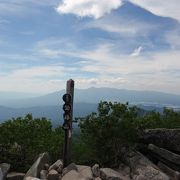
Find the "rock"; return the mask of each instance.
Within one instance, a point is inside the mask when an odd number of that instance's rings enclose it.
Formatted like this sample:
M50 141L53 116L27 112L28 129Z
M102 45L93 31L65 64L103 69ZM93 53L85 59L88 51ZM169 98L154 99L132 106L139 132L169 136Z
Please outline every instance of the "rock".
M47 180L47 176L48 172L47 170L41 170L40 173L40 179Z
M156 169L151 166L147 166L145 167L137 168L136 173L136 174L138 174L133 176L133 180L170 180L170 178L166 175L165 174L160 172L160 171Z
M59 176L60 176L56 170L52 169L52 171L51 169L47 177L48 180L59 180Z
M134 170L135 172L138 167L147 166L153 166L153 167L158 169L154 164L143 155L139 152L133 152L129 155L130 156L125 158L127 158L127 162L132 172L133 172Z
M99 177L95 177L97 178L94 178L94 180L103 180Z
M67 173L72 170L78 171L78 169L76 165L77 164L72 163L70 164L65 168L64 168L62 172L62 176L63 176Z
M120 172L123 176L128 176L129 178L130 174L130 167L129 167L124 164L120 164L119 169L116 171Z
M76 165L79 173L84 177L89 180L92 180L93 178L93 174L91 168L92 167L80 165Z
M63 170L63 167L59 167L57 170L58 173L61 174Z
M125 180L126 178L122 176L119 172L112 170L114 169L106 168L101 168L100 171L100 176L102 180Z
M49 163L50 159L49 154L47 153L44 153L40 154L38 158L31 167L28 171L25 176L25 178L29 176L31 177L35 177L39 178L40 176L40 171L44 169L44 165L47 163Z
M2 179L5 179L10 169L10 164L4 163L0 164L1 173L0 171L0 174L2 175L0 175Z
M58 168L61 173L63 169L63 162L61 160L57 160L56 162L49 167L48 171L53 170L51 169L57 170Z
M26 180L41 180L41 179L29 176L24 178Z
M158 166L163 172L171 177L171 179L176 180L180 180L180 172L176 171L175 171L161 162L158 162Z
M174 151L175 152L180 152L180 128L178 129L149 129L145 130L141 136L141 139L144 143L149 144L154 144L162 148L163 148Z
M44 166L44 169L47 170L48 170L50 166L47 162Z
M100 169L98 164L95 164L92 168L92 172L95 178L96 177L100 177Z
M67 172L62 178L61 180L89 180L87 179L80 174L80 173L75 170L70 170L72 171Z
M3 178L3 174L1 168L0 169L0 180L4 179Z
M132 175L134 180L170 180L170 178L164 173L160 171L160 169L144 156L140 153L138 152L134 152L133 156L129 157L129 163L128 161L131 171Z
M180 155L173 153L165 149L161 148L158 147L152 144L149 144L148 147L148 149L152 151L152 152L165 159L171 162L172 163L177 165L180 166Z
M10 172L12 173L7 174L6 179L7 180L23 180L23 179L25 175L24 173Z

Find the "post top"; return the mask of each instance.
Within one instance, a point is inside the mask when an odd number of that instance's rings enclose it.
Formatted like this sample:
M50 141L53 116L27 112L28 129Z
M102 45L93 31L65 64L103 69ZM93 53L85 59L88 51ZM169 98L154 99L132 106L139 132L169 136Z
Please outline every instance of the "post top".
M74 87L74 80L70 79L67 81L67 86Z

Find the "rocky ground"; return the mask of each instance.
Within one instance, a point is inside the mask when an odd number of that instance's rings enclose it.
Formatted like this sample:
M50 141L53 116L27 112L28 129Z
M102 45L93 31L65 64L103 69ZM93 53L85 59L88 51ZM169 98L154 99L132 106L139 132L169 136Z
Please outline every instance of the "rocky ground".
M82 165L77 165L73 163L69 164L67 167L63 168L63 163L60 159L53 163L50 163L50 158L48 153L43 153L39 155L39 156L32 166L26 174L14 172L9 173L10 165L5 163L0 164L0 180L37 180L41 179L48 180L131 180L129 179L136 180L180 180L180 129L173 130L161 129L154 129L152 130L146 130L142 135L141 140L146 150L144 155L138 151L133 151L129 152L125 151L121 153L124 158L124 162L118 166L120 167L116 169L106 168L101 168L97 163L93 167Z

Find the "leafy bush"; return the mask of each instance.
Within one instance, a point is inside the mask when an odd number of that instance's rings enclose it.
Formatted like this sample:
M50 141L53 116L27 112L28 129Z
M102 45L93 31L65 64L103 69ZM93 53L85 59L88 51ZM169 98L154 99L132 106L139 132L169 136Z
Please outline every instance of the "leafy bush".
M93 163L97 162L102 165L109 166L114 166L118 165L121 158L121 152L124 147L129 148L134 148L138 142L138 136L144 129L153 128L175 128L180 127L180 112L175 112L172 110L165 108L163 114L153 111L148 113L143 116L139 116L139 109L135 106L129 106L128 103L124 104L118 103L104 102L100 102L98 106L98 113L93 113L83 118L82 117L79 125L81 130L81 140L76 145L75 153L81 155L83 150L83 155L79 157L80 162L84 162Z
M86 117L81 119L80 125L82 137L82 141L86 146L87 153L91 152L91 156L88 157L91 161L100 163L102 165L110 165L115 166L119 163L121 151L122 147L132 145L132 143L136 141L136 131L134 126L134 122L137 118L138 110L135 106L133 107L128 107L128 104L115 103L113 104L110 102L100 102L98 106L98 113L92 113Z
M45 118L39 118L33 119L32 115L28 114L23 118L20 117L15 119L9 120L5 122L0 125L0 162L7 162L11 164L13 169L22 171L26 171L32 164L35 159L39 153L45 152L49 152L53 159L55 159L62 156L62 152L63 134L61 128L52 129L51 122Z

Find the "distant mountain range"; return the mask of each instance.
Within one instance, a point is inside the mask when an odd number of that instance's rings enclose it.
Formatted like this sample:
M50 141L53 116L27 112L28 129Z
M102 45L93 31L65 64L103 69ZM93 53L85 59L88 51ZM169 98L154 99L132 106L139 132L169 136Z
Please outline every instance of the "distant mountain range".
M161 112L164 106L176 107L180 107L180 95L177 95L159 92L149 91L140 91L120 89L110 88L91 88L87 89L75 89L74 98L74 117L83 116L88 114L97 109L97 104L101 101L123 102L122 103L128 102L131 104L135 104L142 108L146 110L153 110L151 109L157 110ZM61 91L41 96L30 98L18 99L14 99L10 100L7 96L7 100L5 102L5 97L0 97L0 121L6 120L15 117L22 116L28 113L32 113L34 117L46 117L51 119L54 124L58 124L62 119L62 103L63 105L62 97L66 90L61 90Z
M37 118L38 117L45 117L51 120L53 125L56 126L62 124L63 120L63 114L62 105L58 106L38 106L22 108L12 108L1 106L0 107L0 122L10 119L13 117L22 117L29 113L32 113L33 117ZM74 106L74 112L73 110L74 117L82 117L92 112L95 112L97 109L97 104L83 103L75 103Z
M159 92L151 91L143 91L127 90L123 89L107 88L91 88L87 89L75 89L74 98L74 102L77 103L81 102L82 103L97 103L101 101L101 100L123 102L121 103L128 102L132 104L144 104L157 105L168 106L166 105L175 106L180 106L180 95L177 95ZM65 92L65 90L61 90L61 91L41 96L30 98L18 99L14 99L10 100L7 96L7 101L3 100L2 102L0 95L0 105L14 108L21 107L19 108L38 106L58 106L62 105L63 101L62 102L62 97Z

